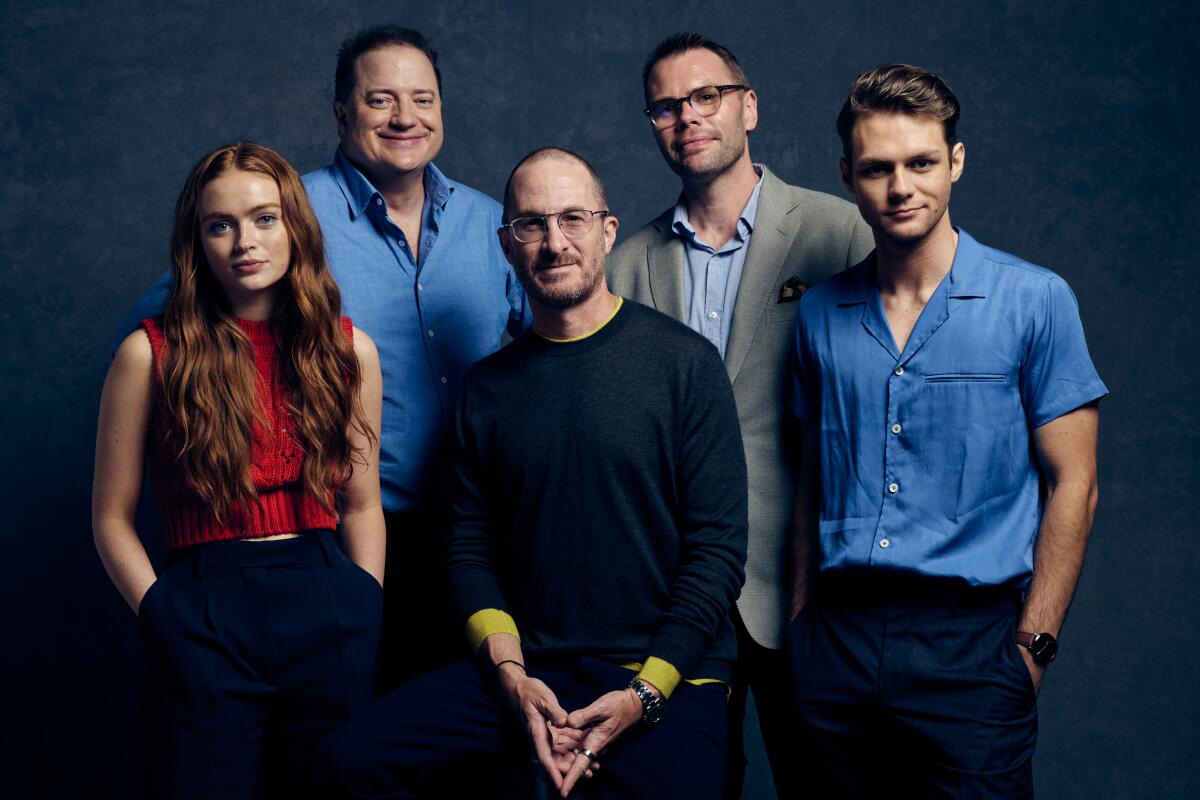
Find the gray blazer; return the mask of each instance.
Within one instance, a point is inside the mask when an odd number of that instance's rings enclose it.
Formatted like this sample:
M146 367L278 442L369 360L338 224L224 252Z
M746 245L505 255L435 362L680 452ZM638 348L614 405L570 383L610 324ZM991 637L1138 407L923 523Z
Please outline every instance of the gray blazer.
M785 184L764 167L762 189L735 305L725 363L734 390L748 469L749 489L749 542L745 584L738 600L738 610L751 636L762 646L780 649L790 596L788 536L797 468L795 448L785 446L783 433L790 358L798 302L779 302L784 295L799 296L796 291L783 291L784 284L800 282L805 288L867 257L874 240L854 205L829 195ZM669 209L617 247L607 260L607 279L613 293L641 302L686 323L684 290L685 252L683 242L670 230L674 209Z

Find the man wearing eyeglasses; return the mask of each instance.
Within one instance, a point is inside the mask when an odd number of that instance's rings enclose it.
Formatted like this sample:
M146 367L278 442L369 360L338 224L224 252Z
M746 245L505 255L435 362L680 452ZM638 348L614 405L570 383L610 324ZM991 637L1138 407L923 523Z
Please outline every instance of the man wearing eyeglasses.
M431 788L421 780L490 754L530 748L563 798L584 776L591 776L591 798L720 798L725 767L726 699L737 643L729 611L742 582L746 531L745 466L732 391L714 347L681 323L609 292L604 281L606 255L615 241L618 220L608 212L601 182L585 160L563 149L546 148L526 156L509 178L500 244L524 287L533 313L533 329L469 370L452 419L453 513L448 549L451 585L476 659L437 670L397 690L327 742L327 752L341 788L361 797Z
M748 688L752 688L775 783L781 796L800 797L807 747L790 709L790 672L781 646L793 594L788 543L798 455L786 446L784 401L789 349L799 296L811 285L861 260L872 250L872 236L852 205L832 196L787 185L749 155L749 135L758 125L757 96L736 57L725 47L701 35L685 33L662 40L647 59L643 73L647 115L663 158L683 183L679 201L617 248L609 262L609 281L613 291L672 315L710 340L721 354L735 394L749 476L749 536L746 582L734 611L739 653L730 702L730 764L727 797L740 798L745 765L741 735Z

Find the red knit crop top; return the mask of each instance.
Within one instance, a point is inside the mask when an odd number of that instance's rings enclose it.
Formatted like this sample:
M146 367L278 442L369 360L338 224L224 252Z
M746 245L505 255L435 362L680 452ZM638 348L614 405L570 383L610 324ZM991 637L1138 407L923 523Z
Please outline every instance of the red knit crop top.
M165 443L174 437L167 436L173 423L166 405L163 378L163 367L168 347L160 317L143 320L141 324L150 338L153 354L155 396L153 434L147 448L150 477L156 501L162 515L168 550L209 542L260 537L318 529L335 529L338 517L324 510L314 497L305 491L300 479L304 455L299 443L289 435L292 426L287 404L288 392L277 366L279 352L268 321L236 320L253 344L257 370L256 386L261 408L270 430L255 422L251 453L251 477L261 503L239 503L220 521L187 484ZM340 318L345 335L352 341L352 323L348 317Z

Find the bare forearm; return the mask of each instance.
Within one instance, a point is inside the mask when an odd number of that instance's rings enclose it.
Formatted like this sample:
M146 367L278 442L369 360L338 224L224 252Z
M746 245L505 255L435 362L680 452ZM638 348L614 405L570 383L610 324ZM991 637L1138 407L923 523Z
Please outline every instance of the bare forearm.
M807 602L809 586L809 554L811 550L809 539L810 535L806 518L807 505L802 497L802 492L798 490L794 509L791 533L792 539L792 579L791 614L794 618Z
M358 398L366 425L365 429L356 422L348 427L347 435L355 455L351 460L351 471L349 479L342 489L340 514L343 543L350 558L383 585L386 553L386 526L380 500L380 490L378 437L381 425L382 383L377 351L369 336L355 327L353 334L354 349L360 365L361 379Z
M482 667L486 670L493 670L502 690L509 698L514 707L520 707L520 685L527 677L524 657L519 638L507 633L495 633L486 637L479 651Z
M92 498L92 521L94 544L109 576L130 607L137 613L146 590L156 581L155 572L134 527L134 522L142 484L147 433L151 416L152 353L149 340L143 332L137 332L127 337L118 350L108 374L102 394L98 424Z
M795 494L791 527L792 545L792 598L791 614L794 618L807 602L812 562L810 555L815 549L815 535L813 510L818 505L817 482L819 453L815 431L807 425L802 435L801 461Z
M353 561L383 584L386 555L386 526L381 505L376 504L356 509L343 509L341 519L342 538L348 555Z
M1035 551L1034 572L1020 626L1022 630L1030 632L1048 632L1057 637L1067 613L1082 567L1098 498L1097 483L1093 480L1059 484L1051 488L1041 526Z
M494 666L506 662L514 661L520 664L524 665L524 658L519 638L508 633L495 633L486 637L480 649L480 654L485 664Z
M109 519L96 521L93 527L93 538L98 553L107 573L119 592L133 611L137 614L143 596L156 579L156 574L148 556L134 528L126 521Z

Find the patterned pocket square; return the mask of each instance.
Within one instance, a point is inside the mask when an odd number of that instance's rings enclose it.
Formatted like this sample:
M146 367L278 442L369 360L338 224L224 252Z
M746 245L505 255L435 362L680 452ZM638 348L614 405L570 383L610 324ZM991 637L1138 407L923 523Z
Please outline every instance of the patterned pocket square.
M777 303L784 303L797 301L808 288L801 280L798 276L791 276L780 289Z

